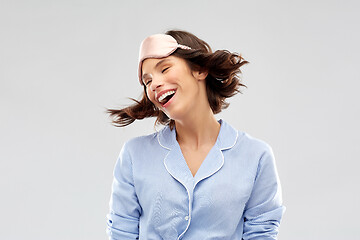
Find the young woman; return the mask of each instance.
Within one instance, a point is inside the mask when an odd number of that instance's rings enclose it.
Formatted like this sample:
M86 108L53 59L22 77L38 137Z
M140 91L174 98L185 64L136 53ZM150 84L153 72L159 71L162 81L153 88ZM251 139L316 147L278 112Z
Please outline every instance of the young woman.
M271 148L268 144L234 128L223 120L217 121L214 115L229 105L225 100L240 91L240 87L245 86L239 80L240 67L247 62L239 55L225 50L212 51L208 44L190 33L183 31L169 31L164 34L158 34L147 37L141 44L139 59L139 80L144 90L143 98L133 105L119 110L109 109L114 125L122 127L128 125L137 119L156 117L158 123L165 125L163 129L153 134L136 138L125 142L115 166L110 205L110 212L107 216L107 232L110 238L119 240L132 239L196 240L217 239L230 240L253 239L276 239L281 218L284 211L281 198L281 189Z

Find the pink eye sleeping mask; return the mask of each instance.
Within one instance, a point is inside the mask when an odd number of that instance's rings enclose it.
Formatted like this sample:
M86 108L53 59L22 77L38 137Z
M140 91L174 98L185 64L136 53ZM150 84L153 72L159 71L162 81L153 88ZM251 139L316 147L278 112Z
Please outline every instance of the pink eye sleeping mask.
M148 37L143 40L140 46L139 59L138 63L139 63L138 71L140 84L143 85L142 76L142 64L145 59L150 58L163 58L168 56L174 52L177 48L185 49L186 50L190 50L191 48L187 46L183 45L177 43L176 39L169 35L163 34L156 34Z

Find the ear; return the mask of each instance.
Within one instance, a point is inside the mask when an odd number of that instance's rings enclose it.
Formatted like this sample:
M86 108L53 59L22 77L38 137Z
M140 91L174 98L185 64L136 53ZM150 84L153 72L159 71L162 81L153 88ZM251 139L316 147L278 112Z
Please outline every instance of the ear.
M194 71L193 73L194 77L198 80L201 81L205 80L208 75L208 72L203 70L199 70L201 71Z

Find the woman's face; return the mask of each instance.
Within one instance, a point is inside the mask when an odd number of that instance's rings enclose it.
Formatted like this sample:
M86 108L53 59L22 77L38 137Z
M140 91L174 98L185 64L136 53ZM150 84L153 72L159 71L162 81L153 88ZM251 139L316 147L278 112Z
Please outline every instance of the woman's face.
M186 116L186 113L191 112L191 108L196 104L200 97L201 88L205 88L204 80L206 75L191 70L184 59L173 56L167 56L169 57L158 59L151 58L144 60L142 67L142 79L146 89L146 93L151 102L166 114L170 118L176 120Z

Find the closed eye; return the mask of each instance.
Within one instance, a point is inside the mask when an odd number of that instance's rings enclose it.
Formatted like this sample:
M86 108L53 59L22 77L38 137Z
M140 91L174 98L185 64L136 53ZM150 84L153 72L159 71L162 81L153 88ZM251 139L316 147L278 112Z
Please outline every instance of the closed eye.
M167 67L165 68L161 71L163 73L171 67Z
M146 81L145 80L145 84L146 86L150 84L152 80L150 79Z

